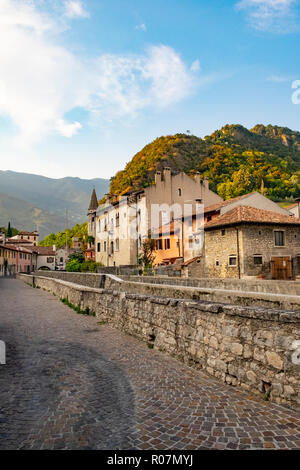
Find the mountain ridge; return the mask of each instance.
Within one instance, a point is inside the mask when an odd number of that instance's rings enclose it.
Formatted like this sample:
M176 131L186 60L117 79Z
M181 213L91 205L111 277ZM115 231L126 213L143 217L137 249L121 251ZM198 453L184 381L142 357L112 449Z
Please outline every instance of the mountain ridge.
M28 173L16 172L9 170L4 171L0 169L0 225L7 226L9 219L18 229L31 230L38 228L42 239L51 232L57 232L65 228L66 210L68 208L69 226L82 223L86 221L86 214L92 190L94 186L100 198L108 190L109 180L98 178L94 178L90 180L86 180L76 177L67 177L55 179L44 176Z
M161 170L165 166L170 166L173 173L183 171L191 175L198 171L210 179L210 187L225 199L241 195L254 190L260 190L263 184L265 194L273 200L300 197L300 132L284 127L258 124L250 130L239 124L228 124L204 138L186 134L178 134L159 137L139 151L124 168L111 178L110 193L120 195L131 189L140 189L153 184L155 170Z

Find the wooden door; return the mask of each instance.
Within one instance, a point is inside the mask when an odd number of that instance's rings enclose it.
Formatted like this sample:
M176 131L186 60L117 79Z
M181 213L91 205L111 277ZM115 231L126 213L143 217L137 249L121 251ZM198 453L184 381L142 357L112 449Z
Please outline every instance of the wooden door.
M279 280L285 280L292 279L292 265L290 257L273 257L271 261L272 269L272 279Z

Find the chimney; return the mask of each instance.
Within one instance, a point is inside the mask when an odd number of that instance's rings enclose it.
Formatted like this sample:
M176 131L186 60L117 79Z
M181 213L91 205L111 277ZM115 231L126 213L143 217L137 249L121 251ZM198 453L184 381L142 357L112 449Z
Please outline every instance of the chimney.
M209 181L207 177L205 177L203 181L203 184L205 191L206 189L209 190Z
M161 173L160 171L156 171L155 176L155 184L157 184L161 182Z
M195 174L195 180L196 184L200 185L200 174L201 173L197 172Z
M56 245L52 245L54 246L52 248L55 253L56 251Z
M164 179L164 180L166 184L171 184L171 168L169 167L165 167L163 171Z

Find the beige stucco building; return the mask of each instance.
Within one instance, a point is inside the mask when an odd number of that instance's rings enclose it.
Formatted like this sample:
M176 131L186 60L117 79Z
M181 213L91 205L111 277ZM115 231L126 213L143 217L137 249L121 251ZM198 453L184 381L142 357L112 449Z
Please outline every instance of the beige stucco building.
M37 246L38 244L39 239L39 235L37 231L30 232L26 231L20 231L18 234L13 237L9 238L9 243L13 244L17 243L30 245L33 246Z
M156 172L155 181L153 185L138 191L131 191L119 197L108 196L106 202L96 209L91 203L88 214L89 222L89 234L95 238L96 261L106 266L136 265L143 242L148 236L150 230L154 234L162 223L168 223L174 219L178 218L186 211L192 212L196 210L197 205L207 206L221 202L222 198L209 189L208 179L202 179L198 172L193 179L182 172L175 175L171 174L170 168L165 168L163 172Z

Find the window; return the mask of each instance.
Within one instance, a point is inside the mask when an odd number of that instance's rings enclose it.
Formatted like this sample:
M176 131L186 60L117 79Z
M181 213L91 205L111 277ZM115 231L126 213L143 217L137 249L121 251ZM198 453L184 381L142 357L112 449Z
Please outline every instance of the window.
M212 216L207 216L207 222L211 221L212 220Z
M237 257L235 255L231 255L230 257L229 255L229 266L235 267L237 264Z
M253 262L254 260L254 265L262 265L263 263L262 256L260 255L254 255Z
M156 248L157 250L161 250L163 249L162 244L162 239L157 239L156 242Z
M119 227L119 213L116 213L116 227Z
M219 260L216 260L216 266L219 266L220 265Z
M110 253L113 254L114 252L114 243L115 242L111 241L110 248Z
M170 248L170 239L165 239L165 250L169 250Z
M117 238L115 242L115 250L118 251L119 251L119 239Z
M106 246L106 241L104 241L104 252L106 252L107 251Z
M101 232L101 220L99 220L98 227L98 231Z
M188 242L188 246L190 249L193 248L193 239L191 238L189 238Z
M63 263L63 257L60 257L60 263Z
M223 236L225 236L226 232L226 230L224 229L222 229L221 234Z
M178 196L181 197L182 193L182 191L180 187L178 190Z
M274 231L274 234L275 246L279 247L280 246L284 246L284 231Z
M99 241L97 244L97 252L100 252L101 250L101 244Z
M47 263L53 263L54 261L53 257L47 257Z

